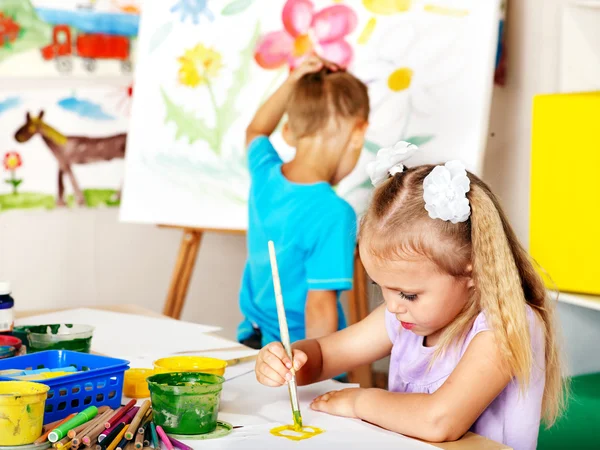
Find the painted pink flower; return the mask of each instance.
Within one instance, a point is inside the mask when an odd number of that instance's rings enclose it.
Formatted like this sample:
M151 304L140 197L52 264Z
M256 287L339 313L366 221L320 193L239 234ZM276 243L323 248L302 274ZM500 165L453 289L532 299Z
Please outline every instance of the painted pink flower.
M288 0L283 9L282 18L284 30L267 33L259 42L255 50L255 59L258 65L266 69L271 69L279 67L287 63L292 69L296 66L307 56L312 52L343 67L347 67L351 62L353 55L353 51L349 43L344 39L357 27L357 15L352 9L344 5L335 5L316 11L313 3L309 0Z

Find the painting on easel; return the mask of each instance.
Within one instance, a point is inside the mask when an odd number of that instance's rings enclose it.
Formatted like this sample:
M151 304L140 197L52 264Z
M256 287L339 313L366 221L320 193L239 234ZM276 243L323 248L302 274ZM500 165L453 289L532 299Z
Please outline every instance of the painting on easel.
M1 0L0 5L0 76L11 77L36 77L92 76L96 75L109 76L131 75L133 69L134 55L134 45L138 32L140 12L140 0Z
M361 214L372 191L364 168L379 148L403 139L420 145L424 150L412 164L460 158L476 173L480 169L487 131L487 122L493 79L500 1L483 2L476 0L400 1L378 0L234 0L226 2L199 0L167 0L144 4L138 54L136 96L134 100L121 219L125 221L219 229L246 229L246 210L249 181L244 144L244 130L259 105L283 80L291 68L312 52L347 67L368 85L372 104L368 140L356 170L336 188L339 193ZM277 132L272 139L284 160L294 156Z
M18 209L73 207L117 206L120 202L120 191L122 182L131 89L127 87L90 88L73 91L66 89L35 89L23 91L0 91L0 156L2 164L0 168L0 212Z

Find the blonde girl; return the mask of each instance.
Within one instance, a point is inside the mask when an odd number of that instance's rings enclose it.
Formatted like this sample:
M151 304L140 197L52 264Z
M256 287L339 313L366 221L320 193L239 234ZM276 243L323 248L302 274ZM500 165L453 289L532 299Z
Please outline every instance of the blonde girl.
M389 389L346 389L319 396L311 405L315 410L341 416L359 418L396 432L434 442L457 440L469 430L517 449L535 449L541 417L551 425L561 410L563 390L553 317L554 309L527 253L519 243L497 199L484 182L466 170L460 161L451 161L439 166L425 165L406 169L402 163L418 149L413 145L402 142L381 151L368 170L376 187L372 203L361 224L359 240L361 258L370 277L381 289L385 303L359 323L327 337L294 343L293 365L299 384L304 385L327 379L390 355ZM292 364L279 343L272 343L261 351L256 366L257 379L267 386L280 386L290 379Z

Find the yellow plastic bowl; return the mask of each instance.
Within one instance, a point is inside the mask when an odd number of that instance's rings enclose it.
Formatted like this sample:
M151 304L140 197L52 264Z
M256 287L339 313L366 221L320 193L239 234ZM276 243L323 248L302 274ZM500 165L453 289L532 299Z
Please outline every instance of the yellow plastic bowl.
M46 399L49 386L37 383L22 381L0 382L0 446L14 446L31 444L41 435L42 431Z
M151 397L146 379L156 372L152 369L144 369L134 368L126 371L124 377L124 383L123 392L126 397L137 399Z
M218 375L221 376L223 375L227 366L227 362L216 358L192 356L174 356L160 359L154 362L155 373L180 372L199 372Z

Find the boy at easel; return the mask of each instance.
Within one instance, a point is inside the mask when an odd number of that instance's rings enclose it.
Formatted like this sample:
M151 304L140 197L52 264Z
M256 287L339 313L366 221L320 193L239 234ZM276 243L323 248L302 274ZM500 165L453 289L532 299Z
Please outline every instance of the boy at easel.
M325 336L345 327L346 323L339 300L341 291L352 289L354 253L356 242L356 215L351 206L337 195L332 188L351 172L358 162L368 124L369 100L366 86L359 80L340 68L315 56L310 56L290 73L288 78L258 110L246 131L246 141L251 184L249 199L249 222L247 238L248 259L244 271L240 293L240 305L244 318L238 329L238 340L249 347L259 348L271 342L280 340L278 321L270 268L267 241L273 240L278 250L279 266L291 341ZM297 150L294 159L286 164L282 161L269 139L286 112L289 118L282 131L285 142Z

